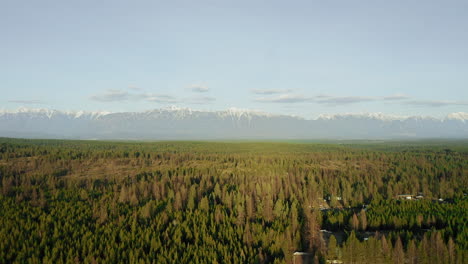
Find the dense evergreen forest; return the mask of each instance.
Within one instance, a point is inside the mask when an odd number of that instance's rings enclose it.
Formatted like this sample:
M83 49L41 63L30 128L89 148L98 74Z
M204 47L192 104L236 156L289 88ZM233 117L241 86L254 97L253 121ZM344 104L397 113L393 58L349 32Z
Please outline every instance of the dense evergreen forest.
M468 263L468 141L374 142L337 142L321 143L299 142L120 142L4 139L0 140L0 263L302 263Z

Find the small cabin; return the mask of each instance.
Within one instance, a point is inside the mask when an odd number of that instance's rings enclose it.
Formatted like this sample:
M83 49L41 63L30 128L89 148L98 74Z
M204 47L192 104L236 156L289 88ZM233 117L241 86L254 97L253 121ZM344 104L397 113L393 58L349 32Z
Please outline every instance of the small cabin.
M294 252L293 255L293 263L296 264L310 264L314 263L314 258L313 260L314 255L313 253L303 252Z
M343 261L339 260L327 260L326 263L339 264L343 263Z
M335 200L341 201L342 199L342 197L340 196L333 196L329 195L327 196L322 200L327 201L331 201L333 199L337 199Z
M412 200L414 196L411 194L401 194L396 196L398 197L396 198L401 199Z

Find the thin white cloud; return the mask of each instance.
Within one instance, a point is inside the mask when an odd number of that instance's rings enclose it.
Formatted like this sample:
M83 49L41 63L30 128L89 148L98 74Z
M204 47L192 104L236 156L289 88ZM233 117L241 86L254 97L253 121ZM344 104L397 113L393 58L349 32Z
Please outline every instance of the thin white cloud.
M406 104L416 106L431 107L435 107L454 106L468 106L468 101L459 101L441 100L411 100L413 101L408 101L404 103Z
M320 94L314 97L317 98L327 98L334 97L329 95L324 94Z
M402 104L418 106L429 107L457 106L463 106L468 105L468 101L461 101L439 100L415 100L408 96L403 94L393 94L395 95L383 96L379 97L365 96L339 96L321 95L315 96L314 102L321 104L330 105L330 106L345 105L360 103L371 102L394 101Z
M269 103L300 103L307 102L326 105L331 106L346 105L369 102L386 101L403 101L409 99L409 97L405 95L399 94L392 95L379 97L375 96L336 96L324 94L320 94L315 96L310 97L302 95L297 95L286 93L287 94L282 94L271 96L257 98L254 100L258 102ZM275 90L275 92L279 92L281 90ZM265 94L269 94L266 91Z
M382 97L383 100L388 101L397 101L410 99L410 97L406 95L402 94L393 94L395 95L386 96Z
M252 89L251 92L255 94L261 95L265 95L282 94L287 94L293 91L290 89Z
M406 100L410 97L400 94L393 95L380 97L368 96L336 96L324 94L320 94L315 96L293 95L295 94L286 93L284 94L279 94L274 96L270 96L262 97L254 99L254 101L266 103L302 103L307 102L320 104L332 106L353 104L360 103L382 101L401 101ZM279 93L291 90L251 90L257 94L264 94L266 95Z
M143 97L144 97L146 101L152 102L163 103L178 103L179 101L177 98L171 95L163 94L144 94Z
M190 104L208 104L213 102L216 101L216 98L208 96L205 96L201 97L195 97L187 99L186 102Z
M137 100L141 99L141 95L136 94L132 94L126 91L113 89L110 89L103 93L90 96L90 99L95 101L104 102L117 102L133 100Z
M142 91L143 89L139 87L138 87L135 85L129 85L128 88L129 90L138 91Z
M310 102L312 98L301 95L286 94L282 94L282 95L266 97L256 98L255 101L265 103L297 103Z
M175 96L161 94L157 95L151 94L149 94L145 96L145 100L150 102L163 103L178 103L179 101L178 99L174 97Z
M12 103L23 104L46 104L46 103L40 100L9 100L8 102Z
M359 96L332 96L320 95L314 100L316 103L330 105L343 105L359 103L366 102L376 101L380 98L375 97Z
M194 84L189 87L193 92L196 92L201 93L208 92L210 89L205 85Z
M175 97L170 95L164 94L139 93L131 93L127 91L110 89L103 93L94 95L92 95L89 99L101 102L113 102L136 101L140 101L142 100L150 102L165 103L177 103L179 100Z
M190 104L209 104L217 100L216 98L208 96L197 96L185 98L182 98L168 94L149 93L141 92L143 89L139 88L135 86L128 86L127 89L109 89L101 93L92 95L88 98L95 101L104 102L119 102L138 101L142 101L154 103L165 104L177 104L181 103ZM208 87L201 85L192 85L190 89L201 93L209 90Z

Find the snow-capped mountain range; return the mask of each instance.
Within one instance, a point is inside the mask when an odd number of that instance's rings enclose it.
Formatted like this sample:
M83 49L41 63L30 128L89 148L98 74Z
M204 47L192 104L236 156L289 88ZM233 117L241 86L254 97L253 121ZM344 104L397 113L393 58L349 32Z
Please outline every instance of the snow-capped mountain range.
M232 108L222 111L202 111L185 108L172 107L140 112L110 112L62 111L47 109L31 109L23 108L13 111L0 111L0 137L48 138L101 139L151 139L155 140L178 139L332 139L378 139L401 138L468 138L468 113L463 112L453 113L441 118L418 116L400 116L377 113L370 113L322 115L314 119L307 119L286 115L277 115L251 110Z

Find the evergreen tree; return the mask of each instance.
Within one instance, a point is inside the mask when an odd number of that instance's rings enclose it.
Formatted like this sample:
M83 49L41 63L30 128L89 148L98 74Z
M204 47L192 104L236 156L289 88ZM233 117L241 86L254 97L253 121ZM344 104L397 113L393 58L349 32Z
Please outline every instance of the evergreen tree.
M337 248L337 243L336 239L334 235L331 235L329 241L328 245L327 258L330 260L334 260L338 259Z
M398 235L397 241L396 239L395 245L393 249L393 260L395 264L404 264L405 262L404 250L403 247L400 237Z

